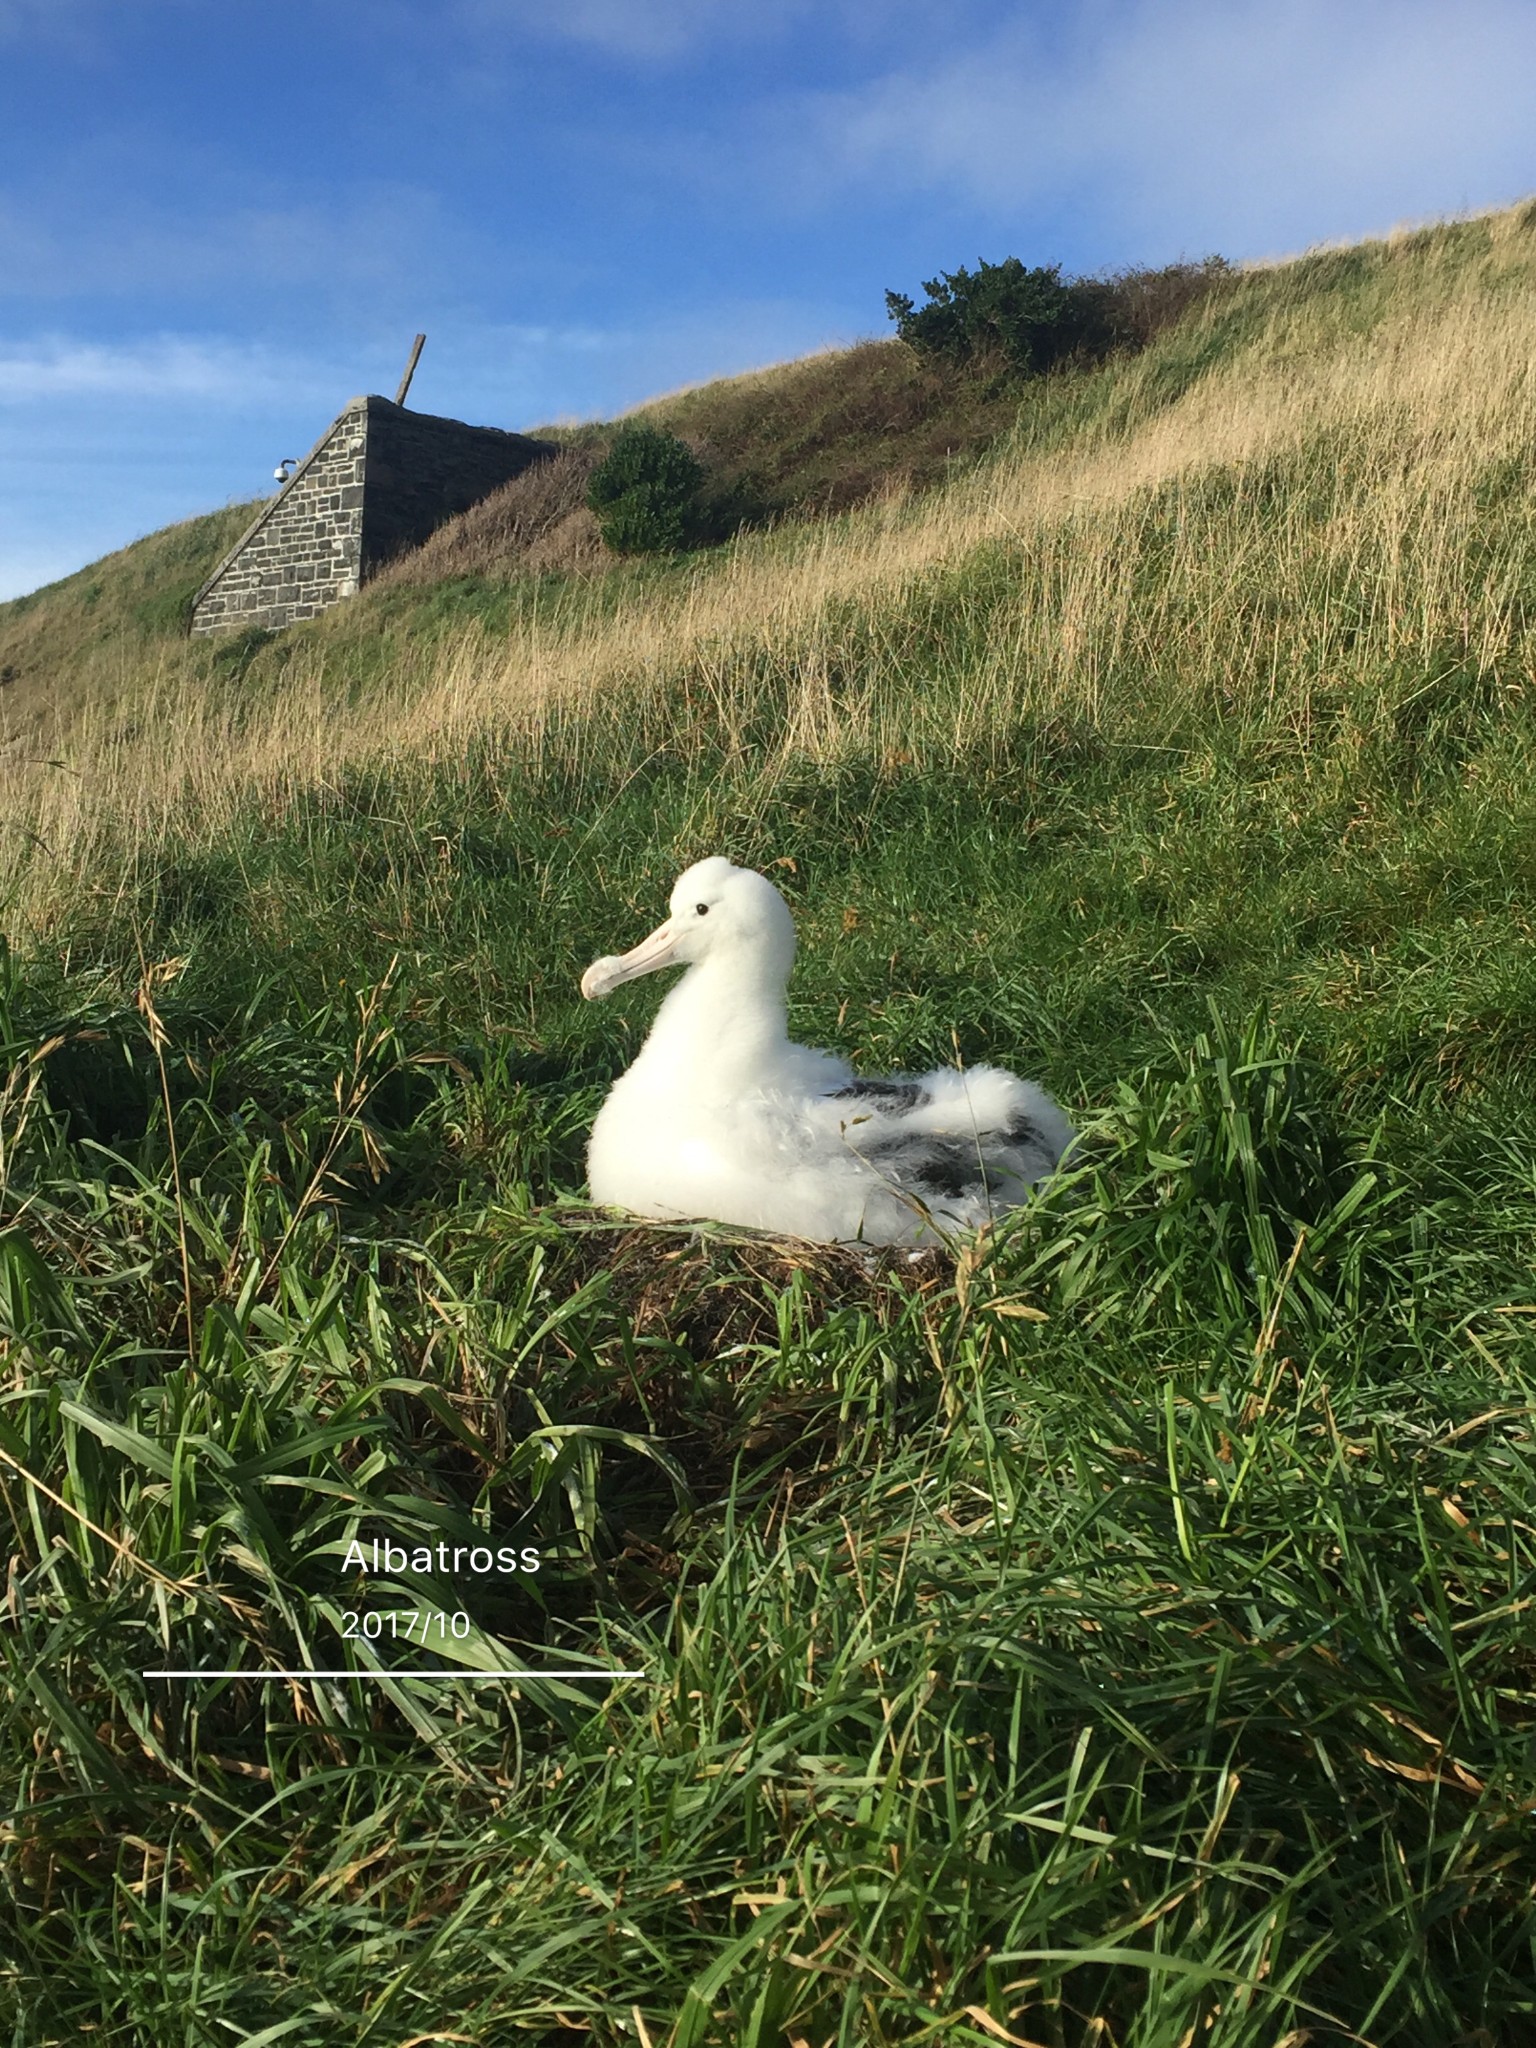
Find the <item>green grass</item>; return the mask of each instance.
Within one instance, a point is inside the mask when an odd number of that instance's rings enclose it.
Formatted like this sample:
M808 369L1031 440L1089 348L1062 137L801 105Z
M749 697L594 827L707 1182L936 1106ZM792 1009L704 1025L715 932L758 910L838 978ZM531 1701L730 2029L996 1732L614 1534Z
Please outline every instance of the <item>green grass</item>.
M701 444L707 456L710 529L726 534L740 522L819 514L860 502L896 476L920 488L980 455L1012 428L1021 399L1017 382L992 374L964 375L925 367L901 344L880 341L658 400L644 414ZM186 641L192 597L257 509L248 503L198 518L145 538L45 589L0 604L0 730L54 732L84 710L98 714L121 695L124 676L156 670L240 681L252 664L280 674L294 644L314 636L282 634L264 662L258 659L275 636L243 633L221 642ZM387 669L396 621L416 650L473 622L495 634L530 603L560 603L559 579L529 577L499 530L484 544L482 572L434 582L393 581L368 594L366 625L354 605L328 619L324 631L341 642L366 682ZM585 609L623 603L645 565L625 565L602 579L614 589L580 592ZM611 422L536 431L559 440L603 444L614 435Z
M1363 515L1409 441L1321 421L1306 447L1210 461L1038 535L959 543L897 586L875 585L549 716L536 741L499 722L267 779L135 830L108 821L0 968L0 1493L10 1564L0 1635L0 2018L16 2042L397 2044L434 2040L687 2044L1043 2043L1055 2048L1299 2048L1302 2040L1524 2048L1536 2019L1536 1254L1529 545L1524 475L1458 418L1411 428L1471 452L1414 523L1424 555L1387 561ZM720 848L775 875L801 930L791 1027L876 1069L995 1058L1045 1080L1085 1131L1075 1168L993 1235L919 1264L615 1221L582 1202L584 1134L654 1011L654 989L582 1005L580 968L650 928L681 865ZM1043 385L1009 461L1108 447L1199 399L1213 364L1334 351L1477 277L1491 230L1473 222L1392 251L1339 252L1273 274L1112 373ZM259 715L333 641L336 719L490 588L379 593L347 623L231 653L208 685ZM144 1670L372 1663L343 1617L366 1609L469 1616L433 1662L630 1665L644 1681L164 1682ZM404 1571L365 1590L341 1568L353 1538L472 1547L487 1536L541 1551L536 1576ZM1074 697L1044 667L1094 549L1128 603L1085 634L1094 686ZM615 633L716 570L626 570L591 599ZM844 722L836 744L785 746L812 669ZM586 596L503 585L494 630Z
M826 516L895 486L922 490L974 465L1026 416L1076 421L1087 389L1089 410L1102 405L1115 380L1074 375L1029 383L985 363L963 371L926 362L895 340L877 340L661 397L640 409L643 417L691 440L706 459L705 527L717 537L775 520ZM0 745L11 735L55 736L79 718L130 705L130 679L158 673L187 676L196 684L282 674L295 649L313 641L315 629L272 636L255 629L215 643L187 640L192 598L258 508L244 503L190 520L133 543L55 584L0 607ZM476 573L424 579L406 568L320 627L332 656L353 668L363 689L388 672L401 634L415 654L472 623L495 635L532 605L549 608L573 601L594 614L625 604L653 565L611 565L596 589L562 590L560 578L529 573L492 502L453 523L466 531L456 550L475 559ZM580 446L606 447L616 430L612 421L533 430L542 437ZM1142 281L1154 300L1161 273L1146 273Z
M109 1537L5 1472L20 1590L8 1645L17 1780L10 1994L27 2040L65 2040L100 2008L117 2040L202 2039L289 2022L314 2041L405 2038L432 2025L633 2040L637 2006L653 2039L985 2040L971 2006L1032 2039L1086 2040L1094 2017L1128 2040L1272 2041L1325 2015L1371 2040L1520 2039L1530 2001L1532 1781L1530 1119L1486 1046L1461 1101L1384 1034L1371 1058L1300 993L1290 1023L1211 1024L1278 973L1272 924L1242 918L1266 863L1227 879L1227 974L1156 967L1168 909L1126 888L1169 795L1168 777L1076 764L1057 791L934 781L807 786L761 840L836 852L785 883L810 910L798 1025L892 1062L944 1057L947 1023L1103 1108L1083 1169L968 1271L871 1274L680 1233L604 1234L570 1199L599 1091L644 1022L577 1008L574 968L639 926L624 897L658 898L664 874L614 874L664 789L620 799L584 849L550 838L561 794L374 827L361 873L355 819L384 816L376 787L195 871L159 874L137 917L187 963L148 998L165 1031L161 1082L130 941L83 924L68 966L15 974L2 1328L20 1360L0 1448ZM573 1685L333 1687L179 1695L136 1674L166 1658L221 1667L342 1659L340 1555L358 1530L408 1537L486 1529L545 1549L540 1577L499 1594L425 1580L373 1600L474 1614L473 1655L638 1663L652 1678L593 1700ZM1241 813L1164 852L1196 901L1251 824ZM957 962L947 930L957 899L994 934L986 957ZM999 846L1021 815L1034 820L1027 895ZM1453 948L1434 968L1453 992L1474 973ZM1118 857L1087 858L1113 813Z
M1012 428L1024 391L1018 379L982 366L963 373L926 362L898 341L870 341L763 373L664 397L643 408L643 418L701 445L708 467L708 492L722 522L732 514L758 521L792 512L841 510L896 482L922 488L974 460Z
M18 731L57 732L87 707L99 713L123 698L127 681L153 668L185 639L193 595L249 522L254 508L245 503L198 517L144 538L54 584L0 604L0 740Z

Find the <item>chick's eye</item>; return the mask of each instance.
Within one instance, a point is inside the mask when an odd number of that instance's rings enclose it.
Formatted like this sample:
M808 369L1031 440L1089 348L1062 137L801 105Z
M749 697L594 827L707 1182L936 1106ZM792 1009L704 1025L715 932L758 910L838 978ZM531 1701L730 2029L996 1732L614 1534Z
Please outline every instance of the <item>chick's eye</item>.
M697 903L696 908L697 914L702 917L708 914L709 905L705 903Z

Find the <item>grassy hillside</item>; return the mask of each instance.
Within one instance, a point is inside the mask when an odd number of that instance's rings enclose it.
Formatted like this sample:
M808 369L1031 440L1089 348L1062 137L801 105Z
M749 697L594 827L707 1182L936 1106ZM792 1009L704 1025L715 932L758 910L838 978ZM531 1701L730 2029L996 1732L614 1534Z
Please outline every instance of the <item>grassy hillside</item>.
M1012 429L1021 399L1020 379L999 365L942 366L895 342L869 342L665 397L637 409L638 415L689 441L704 469L700 525L716 539L783 518L817 518L876 497L903 496L965 468ZM589 573L617 568L586 505L586 480L613 440L611 423L539 430L564 445L561 461L528 471L453 521L385 573L389 587L471 583L477 591L531 573Z
M13 1560L3 1655L0 2014L30 2042L503 2040L1272 2048L1305 2040L1524 2048L1536 2017L1536 1303L1532 1303L1536 612L1536 207L1244 274L1136 356L1030 386L1004 443L941 486L601 575L389 580L302 631L208 649L120 637L121 696L70 711L46 756L0 768L0 1043L0 1493ZM654 988L583 1006L579 970L650 928L681 865L720 849L775 874L801 929L791 1028L876 1070L991 1057L1040 1076L1086 1130L1082 1163L994 1233L915 1267L707 1232L632 1228L582 1203L584 1132L654 1011ZM260 1669L404 1667L349 1614L466 1615L434 1663L623 1666L640 1680L255 1680ZM343 1571L352 1540L474 1542L540 1547L537 1578ZM254 1675L181 1684L141 1675L166 1663Z
M1022 383L1002 360L938 364L892 341L870 342L657 398L636 412L693 444L705 467L705 530L717 537L786 518L814 517L868 500L923 489L971 463L1012 429ZM256 510L246 504L155 534L46 589L0 607L0 738L50 747L82 710L99 721L156 681L173 675L196 695L232 672L237 683L264 634L242 634L217 646L185 641L191 597ZM406 603L405 632L418 641L433 636L445 601L452 617L499 614L508 583L615 569L585 503L586 477L613 440L613 422L533 430L564 447L564 460L525 472L388 568L379 587L427 593ZM1204 263L1128 272L1104 283L1125 346L1145 346L1193 302L1226 289L1231 275L1218 257ZM305 637L301 630L284 637L284 656Z
M788 515L815 515L877 495L931 485L957 463L972 459L1012 427L1019 400L1019 381L996 364L963 371L929 364L896 342L872 342L657 399L638 412L690 440L707 464L710 524L722 532ZM186 625L194 592L255 514L249 503L154 534L45 589L0 606L0 732L52 741L83 711L100 718L159 675L174 673L195 690L248 661L253 636L242 635L219 646L186 642ZM496 589L511 579L614 568L585 504L586 476L614 435L611 423L534 430L566 447L565 461L526 472L389 568L384 587L426 589L449 582Z
M37 592L0 604L0 736L56 739L82 716L93 721L108 719L133 707L168 659L181 668L187 659L182 644L192 596L254 515L255 504L242 504L190 520L147 537Z

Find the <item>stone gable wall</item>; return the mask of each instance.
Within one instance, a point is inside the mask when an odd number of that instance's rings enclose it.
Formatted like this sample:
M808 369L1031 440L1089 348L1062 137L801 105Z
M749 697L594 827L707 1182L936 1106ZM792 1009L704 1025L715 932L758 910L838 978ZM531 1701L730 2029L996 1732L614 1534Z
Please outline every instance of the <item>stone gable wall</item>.
M196 636L242 627L277 629L314 616L349 595L395 555L421 544L440 525L554 450L551 443L409 411L377 395L353 400L200 590L193 602L190 630Z
M359 588L362 571L361 543L368 428L366 399L349 405L198 594L193 607L191 633L206 634L241 626L279 627L312 617Z

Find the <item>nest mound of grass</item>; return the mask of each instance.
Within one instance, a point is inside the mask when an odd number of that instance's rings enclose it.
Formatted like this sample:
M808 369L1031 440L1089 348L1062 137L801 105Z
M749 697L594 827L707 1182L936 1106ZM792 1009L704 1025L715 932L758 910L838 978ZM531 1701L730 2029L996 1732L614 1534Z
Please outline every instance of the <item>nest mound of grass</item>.
M802 1475L835 1459L844 1394L814 1333L843 1314L860 1314L884 1331L910 1312L914 1295L938 1295L954 1283L954 1260L947 1252L817 1244L709 1224L642 1224L597 1210L568 1210L559 1214L559 1285L564 1294L601 1284L609 1313L631 1333L628 1361L599 1394L604 1419L663 1436L687 1468L700 1500L726 1488L739 1455L747 1453L765 1482L783 1465ZM793 1294L792 1313L785 1319L784 1300Z
M777 1340L779 1298L797 1281L813 1321L845 1306L860 1306L884 1319L910 1291L930 1293L954 1278L954 1258L941 1247L914 1253L903 1247L822 1244L710 1223L665 1224L615 1220L608 1211L567 1211L561 1218L564 1272L576 1286L603 1272L609 1276L610 1299L628 1316L637 1337L662 1337L682 1347L697 1364L720 1363ZM902 1281L901 1293L893 1295L892 1278Z

